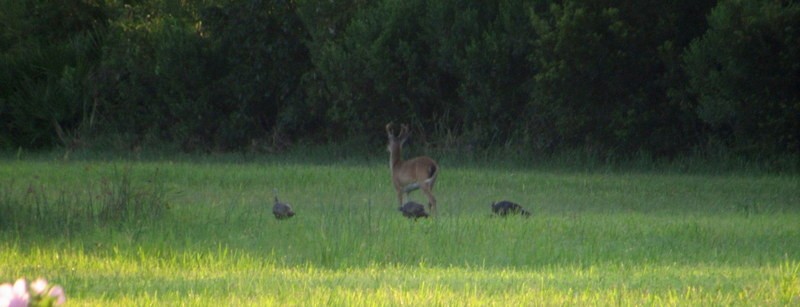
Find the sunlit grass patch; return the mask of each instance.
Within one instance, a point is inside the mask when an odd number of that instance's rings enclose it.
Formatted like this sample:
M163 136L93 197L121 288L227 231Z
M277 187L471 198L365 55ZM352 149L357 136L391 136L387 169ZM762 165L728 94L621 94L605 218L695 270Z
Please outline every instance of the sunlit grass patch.
M699 304L723 305L741 303L764 305L796 303L800 293L797 273L800 268L800 262L789 260L773 265L751 266L734 266L714 264L678 265L624 265L609 263L586 265L558 265L524 269L452 266L444 267L393 265L369 265L364 267L333 269L308 265L287 267L255 255L220 248L212 251L164 254L135 251L124 253L115 250L97 255L86 254L75 248L32 249L27 253L0 253L3 258L13 263L31 259L40 259L31 267L14 268L3 272L13 274L32 273L49 274L67 284L72 302L80 304L103 304L140 305L147 302L165 304L190 303L204 305L226 304L247 305L368 305L379 304L402 305L477 304L552 304L633 305L666 303L670 305ZM47 255L59 255L53 259L46 259Z

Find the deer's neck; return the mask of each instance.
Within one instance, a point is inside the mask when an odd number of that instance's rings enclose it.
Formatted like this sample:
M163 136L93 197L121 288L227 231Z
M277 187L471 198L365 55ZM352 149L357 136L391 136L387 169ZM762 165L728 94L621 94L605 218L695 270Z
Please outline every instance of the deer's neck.
M392 150L390 153L390 159L389 161L390 165L390 169L394 170L394 169L402 163L402 155L400 150Z

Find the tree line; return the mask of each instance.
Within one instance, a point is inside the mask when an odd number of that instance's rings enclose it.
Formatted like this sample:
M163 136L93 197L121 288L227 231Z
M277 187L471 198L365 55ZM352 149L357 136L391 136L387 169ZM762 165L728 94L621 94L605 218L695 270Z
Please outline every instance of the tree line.
M800 6L795 1L755 0L702 1L690 0L583 1L350 0L332 1L290 0L65 0L0 1L0 148L47 148L55 146L80 146L88 140L114 139L126 144L167 143L188 150L239 150L255 146L281 148L297 143L328 143L351 137L375 144L385 142L382 128L388 121L408 122L428 146L475 148L510 146L533 152L554 152L573 149L672 156L715 145L740 154L800 154Z

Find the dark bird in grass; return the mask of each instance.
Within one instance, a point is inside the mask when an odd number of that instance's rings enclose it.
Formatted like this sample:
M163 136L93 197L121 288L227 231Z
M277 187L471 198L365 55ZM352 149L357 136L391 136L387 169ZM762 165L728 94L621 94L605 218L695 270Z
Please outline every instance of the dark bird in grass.
M295 213L292 208L288 203L282 203L279 201L277 196L275 196L275 202L272 211L276 219L280 220L287 219L293 217Z
M504 216L518 214L522 215L526 217L530 216L531 213L518 204L508 201L504 200L499 202L493 202L491 206L493 213L500 216Z
M413 201L409 201L402 206L397 209L402 212L403 216L408 218L412 218L416 220L418 218L423 217L428 218L429 214L425 212L424 205L420 204Z

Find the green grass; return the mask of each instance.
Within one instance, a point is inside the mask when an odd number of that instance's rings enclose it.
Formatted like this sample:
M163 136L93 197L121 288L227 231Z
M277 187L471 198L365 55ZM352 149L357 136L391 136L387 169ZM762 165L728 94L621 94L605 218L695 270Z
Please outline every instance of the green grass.
M329 163L284 162L280 160L163 158L144 161L100 159L66 162L59 159L3 159L0 168L0 281L42 276L65 287L71 305L91 305L375 305L797 305L800 298L800 176L754 172L718 174L617 170L589 171L560 171L552 168L462 167L443 163L436 189L440 217L415 222L401 218L384 161ZM119 204L121 198L168 207L159 214L101 218L104 205ZM518 201L533 212L532 218L490 218L489 203L503 199ZM270 214L274 189L296 209L296 218L278 222ZM425 198L417 191L411 197L421 202Z

